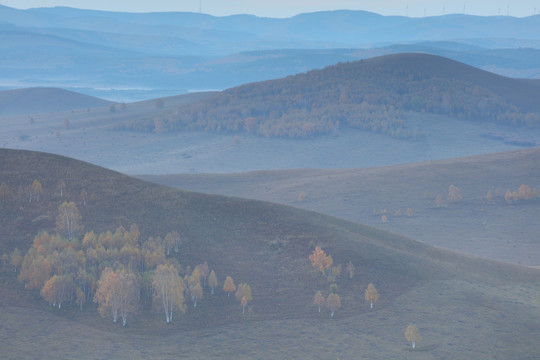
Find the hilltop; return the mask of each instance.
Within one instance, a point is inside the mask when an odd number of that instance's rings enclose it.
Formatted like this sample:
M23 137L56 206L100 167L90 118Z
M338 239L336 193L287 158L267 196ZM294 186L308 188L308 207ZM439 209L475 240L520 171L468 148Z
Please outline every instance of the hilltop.
M404 237L316 213L275 204L237 198L196 193L155 185L79 161L50 154L2 149L0 153L0 179L12 189L38 178L44 188L39 202L23 203L15 195L3 199L0 207L2 223L0 238L3 252L17 246L25 252L37 231L52 230L58 205L65 200L74 200L80 208L85 230L113 230L119 225L139 224L142 238L161 235L174 228L184 237L178 260L185 266L207 261L222 279L226 273L251 285L255 297L250 311L244 318L234 304L226 302L227 296L208 297L168 327L156 315L142 312L133 316L132 327L122 330L98 316L90 304L83 312L68 307L60 311L52 309L35 295L29 296L9 273L2 273L0 316L3 322L2 341L15 345L3 355L10 359L42 351L46 358L80 352L83 359L92 356L113 356L121 358L144 358L149 351L156 358L165 358L182 349L188 359L215 354L225 358L236 358L241 351L253 358L279 358L285 353L296 358L326 357L337 354L341 357L349 357L361 350L367 357L392 358L406 350L403 332L408 323L414 322L423 330L424 346L419 348L436 357L451 357L465 353L480 358L517 355L526 357L537 353L537 328L532 326L540 316L537 304L533 300L538 298L537 270L464 256L425 245ZM343 300L343 307L332 320L327 314L319 314L312 304L313 295L318 288L328 292L329 281L310 265L307 257L317 244L333 257L335 264L351 261L356 265L355 277L338 280L338 291ZM381 298L372 312L363 300L363 290L369 281L377 284ZM53 337L61 333L66 346L51 347ZM35 332L54 324L55 332L35 337ZM82 205L79 196L82 187L89 193L87 206ZM297 349L298 333L306 337L305 348ZM60 197L57 186L60 179L66 182L65 193ZM267 346L270 333L274 340L272 348ZM506 317L501 319L499 311L504 311ZM244 345L249 337L249 351ZM76 345L69 345L76 338Z
M84 109L100 107L105 107L111 103L105 100L71 91L57 88L22 88L24 89L6 90L0 91L0 116L54 112L79 109Z
M410 126L411 120L419 114L436 114L478 122L484 122L515 126L521 125L536 126L540 121L540 106L536 100L540 95L540 87L534 82L502 77L443 57L418 53L382 56L348 63L343 63L276 80L248 84L226 90L203 100L162 114L158 122L154 119L132 121L119 128L162 132L188 130L202 130L222 132L245 132L271 137L305 138L315 134L328 134L343 128L358 128L399 138L417 138L426 134Z

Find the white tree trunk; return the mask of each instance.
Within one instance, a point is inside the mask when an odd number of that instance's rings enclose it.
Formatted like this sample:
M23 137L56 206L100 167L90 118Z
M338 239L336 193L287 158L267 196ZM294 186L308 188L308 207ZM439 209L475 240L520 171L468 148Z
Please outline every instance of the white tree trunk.
M412 344L412 348L415 349L416 343L415 345L415 341L413 341Z

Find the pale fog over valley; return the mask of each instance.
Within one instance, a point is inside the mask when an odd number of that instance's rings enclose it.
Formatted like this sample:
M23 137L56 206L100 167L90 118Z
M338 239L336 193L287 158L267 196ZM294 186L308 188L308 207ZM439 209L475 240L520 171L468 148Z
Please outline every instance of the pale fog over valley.
M2 359L292 359L534 359L540 352L540 51L540 4L536 1L446 3L442 1L236 1L112 1L0 1L0 352Z

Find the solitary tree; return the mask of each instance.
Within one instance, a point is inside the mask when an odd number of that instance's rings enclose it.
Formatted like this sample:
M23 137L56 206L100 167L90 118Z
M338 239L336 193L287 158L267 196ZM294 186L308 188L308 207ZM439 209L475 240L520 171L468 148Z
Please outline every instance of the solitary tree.
M321 291L317 291L317 292L314 297L314 302L313 300L314 305L318 306L318 312L321 312L321 308L324 306L326 302L324 296L323 296Z
M332 317L334 316L335 311L339 310L341 307L341 303L339 295L338 295L334 293L330 293L326 301L326 305L329 310Z
M59 206L58 215L56 221L56 227L59 232L65 233L69 240L72 240L82 228L81 221L81 217L79 212L74 202L64 202Z
M57 186L58 192L59 190L60 197L63 197L64 193L64 189L66 186L65 181L61 179L58 184Z
M232 278L233 277L227 276L224 283L223 290L228 293L228 296L230 296L230 293L236 290L236 287Z
M161 304L165 313L166 321L168 323L172 322L174 309L177 309L184 313L185 312L184 295L183 297L184 289L184 284L177 271L172 265L159 265L155 271L152 282L155 296L154 297L155 304Z
M421 337L418 329L415 325L411 323L407 328L405 332L405 336L408 342L410 342L413 349L415 349L416 345L417 342L421 341Z
M368 302L370 302L370 308L372 308L374 303L379 299L379 295L375 287L372 283L370 283L365 291L365 300Z

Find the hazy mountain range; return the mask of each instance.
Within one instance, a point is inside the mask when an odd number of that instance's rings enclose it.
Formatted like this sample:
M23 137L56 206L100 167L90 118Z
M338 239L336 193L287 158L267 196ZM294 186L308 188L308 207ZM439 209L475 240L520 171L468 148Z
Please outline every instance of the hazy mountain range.
M121 99L132 100L176 94L192 90L223 89L249 82L277 78L337 63L397 52L426 52L440 55L504 75L532 78L540 76L540 15L524 18L457 15L420 18L386 16L360 11L338 11L303 14L287 19L260 18L247 15L220 17L194 13L152 13L142 14L81 10L69 8L44 8L21 10L0 6L0 87L54 86L75 89L85 93L117 100Z

